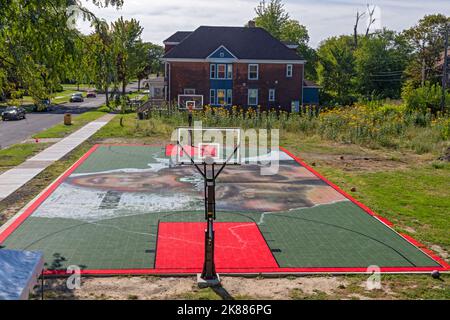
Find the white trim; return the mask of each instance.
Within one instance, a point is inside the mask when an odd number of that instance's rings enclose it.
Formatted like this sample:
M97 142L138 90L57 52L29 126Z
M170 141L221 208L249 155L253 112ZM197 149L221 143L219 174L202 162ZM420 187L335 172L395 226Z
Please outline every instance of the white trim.
M218 51L221 49L223 49L227 51L234 59L238 59L234 54L223 45L220 46L211 53L206 59L211 59L211 55L212 56ZM228 60L232 58L220 58L222 59L226 59ZM212 59L216 59L218 58L214 58Z
M259 64L249 64L248 67L248 80L259 80ZM257 67L256 70L256 78L250 78L250 69L252 66L256 66Z
M259 101L259 91L260 90L256 89L249 88L247 94L247 99L248 97L247 102L248 106L257 106ZM250 104L250 91L256 90L257 94L256 95L256 103L254 104Z
M223 106L227 105L227 89L216 89L216 105ZM223 91L223 102L225 103L221 104L219 102L219 91Z
M276 100L276 89L272 89L274 88L270 89L269 90L269 102L275 102ZM273 96L271 100L271 97L271 93L273 93Z
M217 98L216 89L210 89L210 97L209 96L210 105L216 105ZM212 94L211 93L214 93L214 98L212 102L211 96L212 98Z
M210 64L210 79L216 79L217 75L217 68L216 64ZM214 66L214 78L212 75L212 69Z
M286 67L286 76L287 78L291 78L293 77L293 73L294 69L292 64L287 64ZM290 75L289 72L289 68L290 70Z
M195 95L196 93L196 89L192 88L184 88L183 90L183 94L186 95ZM192 90L193 92L194 93L189 93L185 92L188 90Z
M231 106L233 102L233 89L227 89L226 92L226 104ZM230 99L230 102L227 100ZM230 94L231 92L231 96Z
M181 42L163 42L163 44L168 45L177 45Z
M219 63L218 65L217 63L216 72L216 78L213 79L220 80L225 80L229 79L227 77L227 64L223 63ZM224 77L222 78L219 77L219 68L220 66L224 66ZM212 63L211 65L213 65Z
M307 60L265 60L249 59L241 60L237 59L233 62L237 63L252 64L305 64ZM206 59L188 58L162 58L161 60L164 62L230 62L233 60L229 59L224 59L220 60L218 59L210 60ZM227 61L222 61L225 60Z

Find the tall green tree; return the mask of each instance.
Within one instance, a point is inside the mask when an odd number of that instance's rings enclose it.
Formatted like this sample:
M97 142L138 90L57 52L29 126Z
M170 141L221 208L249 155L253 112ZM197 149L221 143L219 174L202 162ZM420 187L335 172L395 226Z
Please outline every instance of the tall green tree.
M281 0L270 0L270 2L261 1L257 8L255 8L256 17L254 20L257 26L263 28L276 38L282 41L292 43L298 46L297 53L308 61L305 67L305 76L313 81L317 78L316 69L317 56L315 50L308 45L310 39L307 28L296 20L290 18L289 14L287 13Z
M71 72L70 67L76 65L70 62L77 59L77 41L81 36L68 21L70 17L69 7L77 5L87 18L92 16L87 9L83 8L80 2L75 0L0 0L0 88L3 93L14 95L14 91L24 88L37 101L50 97L63 79L68 78ZM111 5L122 6L122 0L92 0L96 5L103 6Z
M418 24L411 28L404 31L403 35L405 39L413 49L414 54L413 58L407 68L407 75L416 86L423 85L427 82L434 83L439 83L441 79L439 71L437 67L438 62L444 49L444 42L443 31L446 25L450 23L450 18L442 14L435 14L433 15L427 15L418 22Z
M147 77L152 73L158 73L162 71L162 67L161 60L164 54L164 47L151 43L147 42L145 43L141 43L140 47L138 51L140 51L139 56L139 64L136 75L138 79L138 90L140 90L140 85L142 80Z
M122 86L122 95L125 95L126 90L126 86L131 78L137 75L142 57L142 50L141 52L142 44L141 35L143 30L138 21L134 19L128 20L124 20L122 16L117 21L112 23L111 30L113 38L116 72L118 79Z
M355 100L354 81L355 71L355 58L353 52L354 44L354 40L352 36L342 36L338 37L333 37L326 40L321 43L317 51L318 59L318 70L317 68L319 82L322 86L324 91L328 96L328 100L333 103L344 105L353 103Z
M354 51L355 63L355 91L365 98L399 98L401 94L401 89L405 78L404 71L410 59L410 48L396 32L385 30L373 34L369 37L361 37L358 48Z

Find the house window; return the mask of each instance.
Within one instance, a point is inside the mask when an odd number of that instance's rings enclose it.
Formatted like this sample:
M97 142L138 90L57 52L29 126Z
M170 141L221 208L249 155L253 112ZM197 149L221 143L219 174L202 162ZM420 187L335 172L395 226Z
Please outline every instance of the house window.
M232 105L232 91L233 90L229 89L227 91L227 105Z
M217 78L220 79L225 79L226 77L226 65L224 64L221 64L217 65Z
M233 66L232 64L228 64L227 67L227 79L232 79L233 77Z
M210 77L211 79L215 79L216 77L216 66L215 64L211 64L210 67Z
M187 95L195 95L196 91L196 89L186 88L184 90L184 94Z
M211 89L210 92L210 105L215 105L216 103L216 91L213 89Z
M258 76L259 66L256 64L249 64L248 69L248 79L251 80L258 80Z
M257 106L258 104L258 89L248 89L248 105L251 106Z
M218 89L217 92L217 104L220 105L225 105L225 100L226 96L225 98L226 91L223 89Z
M275 89L269 89L269 100L270 102L274 102L275 100Z
M292 77L293 73L293 66L292 64L288 64L287 67L286 72L286 76L288 77Z

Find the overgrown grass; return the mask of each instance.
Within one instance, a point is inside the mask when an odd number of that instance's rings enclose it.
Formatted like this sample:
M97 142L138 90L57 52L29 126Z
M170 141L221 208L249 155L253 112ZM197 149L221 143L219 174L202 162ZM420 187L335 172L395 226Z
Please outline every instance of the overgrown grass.
M273 110L268 112L250 109L245 112L241 109L234 107L230 109L206 107L204 111L194 111L194 120L202 121L203 126L216 127L230 127L280 129L281 134L285 133L304 134L309 136L316 135L323 139L343 143L360 145L374 149L385 148L397 150L410 150L418 154L430 153L439 154L450 145L450 117L419 112L409 112L401 105L390 105L378 107L359 105L354 107L347 107L325 111L314 108L306 108L302 112L290 114L286 112ZM187 124L187 113L174 110L160 112L156 110L150 114L150 119L129 124L128 133L140 136L150 135L158 133L166 134L175 127ZM131 117L126 117L127 122L133 121Z
M56 125L33 136L33 138L40 138L38 139L47 138L61 138L77 130L88 123L97 119L102 116L106 114L105 112L96 110L97 111L89 111L77 116L72 119L72 125L67 126L62 123Z

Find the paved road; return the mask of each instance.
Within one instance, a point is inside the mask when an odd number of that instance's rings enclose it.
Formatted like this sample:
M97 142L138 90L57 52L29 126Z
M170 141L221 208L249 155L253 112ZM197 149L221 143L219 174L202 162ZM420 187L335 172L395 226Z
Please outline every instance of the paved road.
M72 113L74 118L77 115L99 107L105 103L105 94L98 94L96 98L85 98L84 102L80 103L67 103L53 107L51 111L36 113L31 113L27 114L27 119L18 121L0 121L0 150L10 145L21 142L29 138L33 135L57 124L63 122L63 113ZM128 84L127 91L137 91L137 82Z
M35 134L62 122L65 113L72 113L75 118L77 115L96 108L105 103L105 95L98 95L97 98L91 98L87 99L82 103L68 103L54 107L48 112L28 113L25 120L15 121L0 121L0 149L6 148L8 146L17 143L19 143Z

